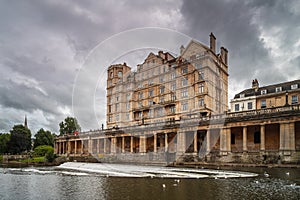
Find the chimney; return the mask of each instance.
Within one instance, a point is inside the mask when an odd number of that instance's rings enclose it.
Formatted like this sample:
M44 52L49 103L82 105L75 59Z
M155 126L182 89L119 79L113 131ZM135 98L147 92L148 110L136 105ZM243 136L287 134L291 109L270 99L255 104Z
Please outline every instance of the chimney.
M252 89L256 89L254 90L257 91L259 87L259 84L257 79L253 79L255 80L252 80Z
M185 49L183 45L181 45L180 50L180 54L182 54Z
M210 48L215 54L216 52L216 38L211 31L210 38Z
M163 58L164 60L164 55L163 51L159 51L158 53L159 57Z
M228 63L228 50L226 48L222 47L221 48L221 58L223 62L227 65Z

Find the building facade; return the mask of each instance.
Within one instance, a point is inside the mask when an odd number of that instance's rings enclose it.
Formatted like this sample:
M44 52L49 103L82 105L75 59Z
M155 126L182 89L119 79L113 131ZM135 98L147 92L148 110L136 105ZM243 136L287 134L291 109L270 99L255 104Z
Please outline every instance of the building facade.
M180 47L180 55L176 57L168 52L159 51L158 54L150 53L143 63L137 66L137 70L133 71L124 63L110 66L107 71L107 129L94 131L82 132L78 135L64 135L55 139L55 151L58 155L79 156L83 157L90 155L103 161L148 162L156 162L163 163L196 161L217 162L252 163L300 163L300 110L298 99L300 82L296 81L283 83L259 88L258 80L254 80L251 88L238 93L231 102L231 112L227 112L228 84L228 51L222 46L218 55L216 51L216 37L211 33L209 47L193 40L185 47Z

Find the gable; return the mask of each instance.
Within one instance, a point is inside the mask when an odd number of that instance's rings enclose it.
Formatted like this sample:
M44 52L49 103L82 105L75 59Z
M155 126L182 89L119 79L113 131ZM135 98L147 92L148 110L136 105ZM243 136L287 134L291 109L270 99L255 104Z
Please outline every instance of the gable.
M192 40L185 49L182 53L182 55L181 56L186 59L190 58L193 55L200 54L204 52L206 52L210 49L209 48L205 46L198 42Z

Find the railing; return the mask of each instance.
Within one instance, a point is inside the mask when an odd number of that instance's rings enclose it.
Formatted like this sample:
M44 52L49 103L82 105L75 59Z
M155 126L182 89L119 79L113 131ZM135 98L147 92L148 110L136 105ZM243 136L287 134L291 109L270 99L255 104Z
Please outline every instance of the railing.
M254 116L267 114L271 114L287 112L299 112L300 110L300 108L299 103L298 105L294 105L278 107L262 109L258 110L248 111L244 111L231 113L227 113L226 116L228 118L234 118L248 116Z

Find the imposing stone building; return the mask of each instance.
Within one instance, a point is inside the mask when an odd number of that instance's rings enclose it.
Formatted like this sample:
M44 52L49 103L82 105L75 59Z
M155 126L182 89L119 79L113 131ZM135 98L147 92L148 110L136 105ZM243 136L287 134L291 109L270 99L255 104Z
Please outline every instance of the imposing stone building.
M180 47L180 55L176 57L170 53L159 51L158 54L150 53L143 63L137 66L137 70L133 71L126 63L113 65L108 68L107 73L107 129L94 131L82 132L78 135L66 135L58 137L55 142L55 152L60 155L77 156L84 157L90 155L105 161L148 162L168 162L195 161L218 162L267 163L300 163L300 110L298 101L300 80L262 87L259 87L258 80L253 80L252 87L237 94L231 102L231 111L228 113L228 51L222 46L219 53L216 52L216 37L211 33L209 47L193 40L185 47Z
M180 50L180 54L177 58L167 52L159 51L157 55L150 53L143 63L138 65L136 71L131 71L131 68L124 63L110 66L107 71L107 128L130 126L177 120L187 116L199 117L201 115L207 115L224 113L227 109L228 85L228 51L222 46L220 54L216 54L215 37L212 33L210 36L210 48L198 42L192 40L185 49L182 45Z

